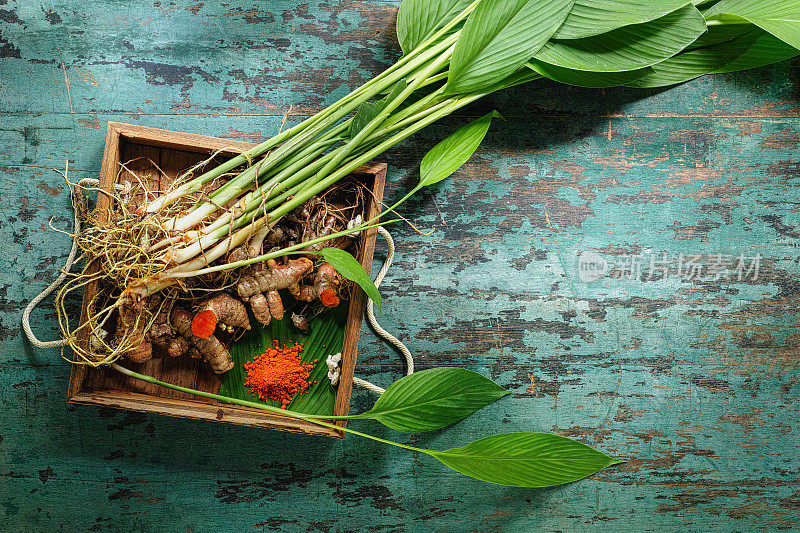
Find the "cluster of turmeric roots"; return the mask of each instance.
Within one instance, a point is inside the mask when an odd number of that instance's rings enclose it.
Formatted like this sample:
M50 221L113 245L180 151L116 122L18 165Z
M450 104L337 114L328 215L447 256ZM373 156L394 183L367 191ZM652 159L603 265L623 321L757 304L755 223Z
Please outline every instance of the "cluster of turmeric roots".
M157 294L138 303L122 306L118 315L116 333L117 337L133 336L132 349L124 354L131 361L141 363L153 358L154 345L174 358L186 354L191 357L204 359L218 375L233 369L232 358L224 342L216 334L217 330L230 339L232 334L251 329L248 312L244 302L249 301L254 316L261 324L268 325L273 319L280 320L284 318L285 311L279 290L286 289L297 300L310 303L318 299L324 307L334 307L340 304L340 294L345 282L329 263L323 263L316 268L310 259L302 257L282 264L271 261L242 277L237 286L238 297L226 292L220 292L192 307L164 298ZM292 312L292 323L301 330L308 329L308 321L304 314ZM311 279L311 284L302 283L304 279Z
M187 354L191 357L204 359L217 374L228 372L233 366L232 358L224 344L213 335L209 335L204 338L193 335L192 330L193 314L188 308L163 299L155 294L140 305L125 305L120 308L116 328L116 336L131 338L133 348L124 354L132 362L142 363L152 358L154 351L154 345L161 348L172 357L176 357ZM242 307L245 322L238 324L250 329L246 310Z
M226 344L238 333L251 329L246 303L256 320L266 326L272 321L283 319L286 311L280 291L286 291L294 299L304 304L299 312L291 312L291 322L300 330L308 329L307 311L338 306L347 286L345 279L328 263L319 261L318 246L311 245L303 250L303 254L293 260L287 256L258 263L238 270L235 292L217 292L199 302L182 299L172 290L167 297L157 293L136 301L127 301L118 311L115 334L118 339L125 338L131 347L124 355L133 362L141 363L153 357L154 346L173 357L185 355L204 359L217 374L225 373L234 366ZM347 220L328 205L314 199L274 228L256 248L250 242L231 251L226 258L228 263L254 257L262 253L304 242L344 229ZM324 242L325 246L349 247L353 242L353 236Z

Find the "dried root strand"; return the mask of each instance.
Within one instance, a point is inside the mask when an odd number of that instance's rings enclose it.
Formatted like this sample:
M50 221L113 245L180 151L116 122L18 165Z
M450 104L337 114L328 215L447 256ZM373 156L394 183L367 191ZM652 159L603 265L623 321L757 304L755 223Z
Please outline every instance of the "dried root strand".
M132 344L133 348L124 353L126 358L135 363L142 363L152 358L153 353L152 344L149 339L145 330L146 321L142 314L143 306L128 303L123 305L119 308L116 329L116 337L121 340L127 336L132 337Z

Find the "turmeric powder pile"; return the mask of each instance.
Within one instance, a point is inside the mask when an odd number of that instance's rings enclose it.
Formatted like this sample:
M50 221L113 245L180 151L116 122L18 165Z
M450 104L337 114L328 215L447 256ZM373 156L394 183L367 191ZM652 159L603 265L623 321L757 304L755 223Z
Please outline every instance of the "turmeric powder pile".
M273 348L268 349L261 355L257 356L251 361L244 364L246 375L245 385L250 387L252 393L264 401L280 400L282 409L286 407L295 395L303 393L307 388L309 384L307 380L314 365L301 363L300 355L304 345L296 343L292 346L280 348L278 340L273 340Z

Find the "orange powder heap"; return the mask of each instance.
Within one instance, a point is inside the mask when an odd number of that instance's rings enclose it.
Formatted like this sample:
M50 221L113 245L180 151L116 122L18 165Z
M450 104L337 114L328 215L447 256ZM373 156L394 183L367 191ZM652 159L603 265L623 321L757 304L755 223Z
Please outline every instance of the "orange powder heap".
M255 357L253 361L244 363L246 374L245 386L249 386L253 394L265 401L280 400L282 408L285 408L294 396L305 391L309 385L307 381L310 372L313 368L313 364L302 364L300 356L303 348L301 344L280 348L278 340L273 340L273 348L267 350L261 355Z

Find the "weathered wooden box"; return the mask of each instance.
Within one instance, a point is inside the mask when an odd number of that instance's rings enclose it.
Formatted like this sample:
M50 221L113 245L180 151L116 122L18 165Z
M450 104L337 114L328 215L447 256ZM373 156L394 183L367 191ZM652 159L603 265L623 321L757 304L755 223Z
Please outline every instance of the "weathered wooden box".
M76 364L72 370L67 397L71 403L96 405L182 417L217 421L342 438L343 431L320 427L307 422L270 413L262 410L231 405L175 391L129 378L109 368L93 368ZM162 179L158 176L147 176L146 168L132 169L137 161L151 160L172 180L178 173L207 158L215 151L222 150L220 156L232 156L254 145L238 141L126 124L109 122L106 143L100 175L101 188L109 190L117 180L123 180L127 170L121 166L123 162L141 178ZM125 361L125 365L134 370L168 382L208 392L219 393L221 378L206 369L202 369L197 359L185 358L156 357L140 365ZM341 377L336 395L334 415L348 415L365 294L355 283L350 296L342 356ZM368 219L378 213L382 199L386 172L386 164L371 164L359 168L354 174L372 193L365 208ZM376 237L376 229L362 233L358 259L369 273L371 265ZM96 285L88 285L84 291L81 323L86 320L87 304L97 291ZM112 201L108 195L99 194L98 205L99 210L109 209ZM89 339L79 339L85 346ZM345 420L335 423L344 427Z

